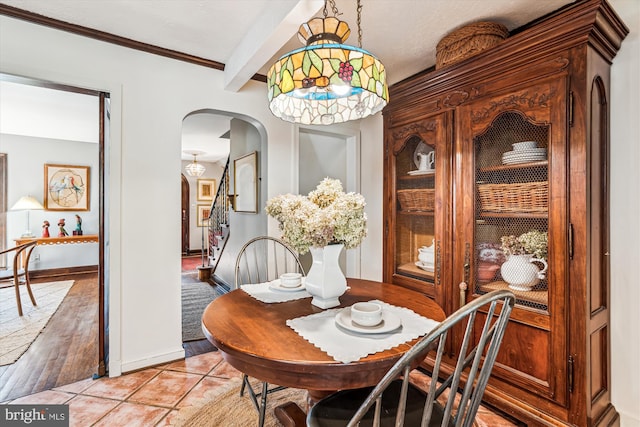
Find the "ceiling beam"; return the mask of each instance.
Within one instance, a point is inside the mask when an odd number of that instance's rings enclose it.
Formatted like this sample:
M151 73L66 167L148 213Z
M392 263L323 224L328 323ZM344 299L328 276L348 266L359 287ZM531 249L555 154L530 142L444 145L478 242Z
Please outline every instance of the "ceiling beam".
M234 50L233 54L225 64L224 75L224 90L236 92L242 88L251 78L255 74L296 34L300 25L313 17L324 5L324 0L292 0L268 3L268 8L252 26L240 43Z

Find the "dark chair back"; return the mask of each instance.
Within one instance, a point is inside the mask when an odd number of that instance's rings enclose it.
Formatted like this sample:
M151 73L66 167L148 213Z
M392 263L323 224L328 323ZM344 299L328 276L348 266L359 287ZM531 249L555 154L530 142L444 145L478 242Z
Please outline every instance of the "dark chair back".
M490 376L515 300L514 294L507 290L497 290L476 298L452 314L403 355L372 390L362 389L358 398L358 391L338 392L318 402L308 414L307 422L310 427L345 425L349 427L374 425L412 426L472 426ZM437 346L431 361L433 365L432 379L427 394L409 384L410 372L424 359L426 354ZM442 369L442 358L451 346L451 338L464 328L456 358L455 369L449 373ZM353 409L349 412L348 403L359 398L360 404L352 404Z

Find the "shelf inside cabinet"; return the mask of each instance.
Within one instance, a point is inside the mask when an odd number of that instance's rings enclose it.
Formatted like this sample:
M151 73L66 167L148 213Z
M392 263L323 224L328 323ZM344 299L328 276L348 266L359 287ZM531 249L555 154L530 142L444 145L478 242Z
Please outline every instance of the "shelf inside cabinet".
M529 168L542 167L548 167L548 160L543 161L531 162L522 163L507 165L500 165L484 167L479 169L479 172L496 172L516 170Z
M509 290L516 295L517 303L523 305L532 306L535 308L540 308L540 304L546 307L548 306L548 290L540 290L534 289L530 291L522 291L511 289L507 283L503 281L497 281L484 284L480 284L478 287L481 291L490 292L496 290Z
M525 218L548 219L548 212L495 212L483 211L479 213L479 218ZM482 219L476 221L477 224L483 224Z
M398 215L407 216L434 216L434 211L404 211L398 210L397 213Z
M431 170L429 173L414 175L399 175L398 178L401 181L412 181L416 180L433 179L435 176L435 171L431 172Z
M434 276L434 272L429 272L421 269L412 263L406 263L398 266L396 271L401 274L406 274L410 275L414 277L419 277L427 279L433 280Z

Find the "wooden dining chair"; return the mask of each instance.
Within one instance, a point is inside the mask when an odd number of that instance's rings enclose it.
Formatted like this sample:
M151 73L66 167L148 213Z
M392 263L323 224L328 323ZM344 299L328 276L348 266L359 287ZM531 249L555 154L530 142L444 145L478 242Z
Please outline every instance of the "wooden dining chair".
M12 268L4 270L0 270L0 281L11 279L13 280L15 291L17 307L19 316L23 316L23 313L19 286L20 284L20 278L24 277L24 282L33 306L37 306L30 284L29 271L29 262L32 251L38 245L36 240L29 242L1 251L0 255L8 254L15 251L12 263Z
M263 283L278 279L281 274L292 272L300 273L305 276L304 270L296 252L282 240L267 236L259 236L248 241L241 249L237 257L235 267L235 288L237 289L244 285ZM284 389L283 385L269 388L268 382L262 382L261 391L256 392L250 383L248 376L244 374L240 393L242 397L246 389L259 415L259 427L264 426L265 412L268 394Z
M336 392L321 400L310 409L307 416L308 427L403 426L461 426L468 427L472 426L491 373L515 300L514 294L507 290L497 290L476 298L452 314L401 357L375 387ZM410 371L424 359L427 351L437 345L431 381L427 394L410 382ZM464 325L465 330L453 372L448 373L441 369L442 358L450 345L447 340L459 332Z

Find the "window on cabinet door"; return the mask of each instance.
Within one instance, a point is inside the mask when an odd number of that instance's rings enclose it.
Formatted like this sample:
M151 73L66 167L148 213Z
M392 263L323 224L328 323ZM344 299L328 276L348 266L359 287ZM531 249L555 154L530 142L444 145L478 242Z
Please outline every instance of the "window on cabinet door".
M474 239L475 293L480 294L496 289L509 288L517 295L519 304L534 309L548 311L548 267L548 261L549 173L548 163L549 127L528 122L519 112L506 112L497 117L483 134L476 136L474 140L476 205L475 212Z
M435 236L434 202L435 198L435 143L423 140L416 136L408 138L405 144L395 156L396 188L395 273L404 276L432 283L434 279L434 258L433 243Z

